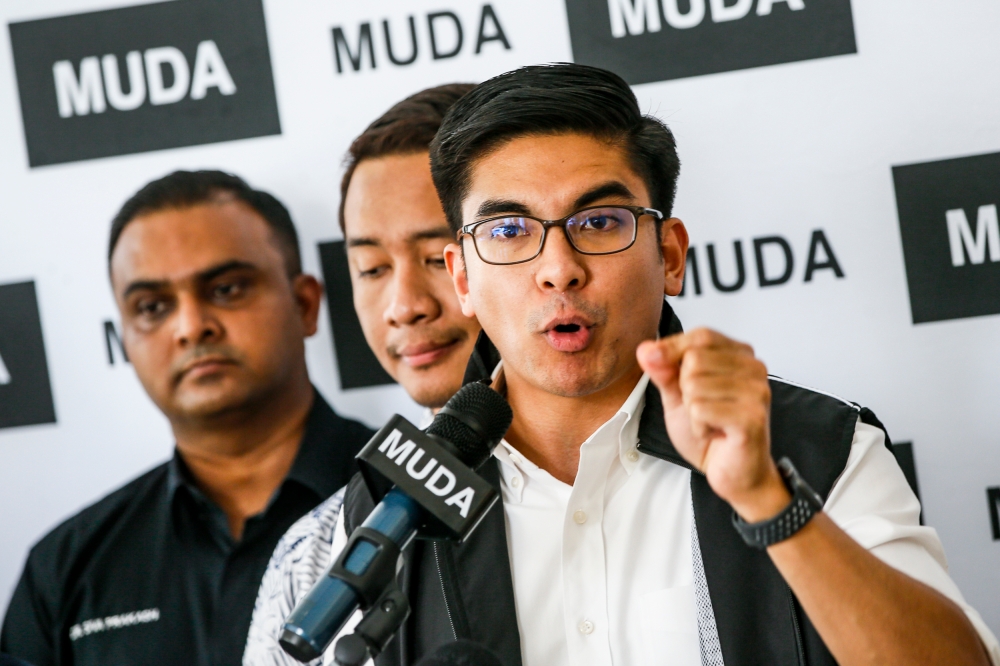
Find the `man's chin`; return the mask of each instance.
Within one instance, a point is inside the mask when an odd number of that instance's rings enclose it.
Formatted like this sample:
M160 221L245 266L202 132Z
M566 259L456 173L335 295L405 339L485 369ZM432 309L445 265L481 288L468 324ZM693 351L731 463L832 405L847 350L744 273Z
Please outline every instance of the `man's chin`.
M572 355L560 353L558 358L546 365L537 366L544 371L537 379L538 386L548 393L567 398L580 398L595 394L611 385L615 381L614 363L607 363L608 359L601 359L595 354Z
M461 386L461 380L463 373L454 368L438 366L421 370L406 368L399 369L394 378L404 389L412 400L424 407L432 408L439 408L447 402Z
M230 389L225 391L220 387L216 389L200 389L184 391L181 395L175 396L173 412L179 417L186 420L210 420L222 418L247 408L249 400L248 392Z

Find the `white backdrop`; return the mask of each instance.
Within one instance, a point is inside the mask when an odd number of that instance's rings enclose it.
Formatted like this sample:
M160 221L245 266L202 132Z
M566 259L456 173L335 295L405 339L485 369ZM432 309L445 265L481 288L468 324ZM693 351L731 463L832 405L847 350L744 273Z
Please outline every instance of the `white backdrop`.
M664 119L677 135L683 165L675 214L688 222L699 266L701 294L688 293L673 303L686 327L710 325L751 343L776 375L828 390L873 408L897 441L913 441L926 522L937 528L948 552L952 575L995 632L1000 632L1000 542L992 540L986 487L1000 486L1000 451L997 447L1000 317L988 316L913 325L891 166L1000 151L1000 4L986 0L854 0L855 54L636 85L642 107ZM316 243L340 237L336 222L341 157L352 137L396 100L429 85L455 81L477 81L524 64L573 59L565 0L491 0L510 47L491 41L473 53L483 2L474 0L384 0L376 4L330 0L265 0L264 6L281 133L270 136L30 168L9 31L0 32L0 285L32 280L36 287L57 423L0 429L0 609L4 609L30 545L57 523L171 454L171 436L165 420L149 402L127 363L108 364L103 322L117 317L107 283L105 253L109 221L122 202L145 182L177 168L231 169L285 201L299 227L306 270L321 274ZM396 410L412 418L418 411L397 386L341 391L326 314L307 350L313 380L338 411L377 426ZM0 19L8 23L142 4L133 0L3 0ZM776 235L786 238L794 255L794 273L785 285L759 287L751 239ZM339 25L355 46L359 25L371 21L378 67L338 73L331 30ZM427 47L427 12L452 11L465 25L465 43L458 56L433 60ZM405 55L405 20L414 14L421 48L412 66L391 66L385 55L380 22L391 19ZM734 281L733 240L742 240L747 284L731 294L712 287L706 247L714 243L722 283ZM804 282L811 235L821 229L845 276L823 268ZM772 246L764 257L781 271ZM805 12L823 0L804 0Z

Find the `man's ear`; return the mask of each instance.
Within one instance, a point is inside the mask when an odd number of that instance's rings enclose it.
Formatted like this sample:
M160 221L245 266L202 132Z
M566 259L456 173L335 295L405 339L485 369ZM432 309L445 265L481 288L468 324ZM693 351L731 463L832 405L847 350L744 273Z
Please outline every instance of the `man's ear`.
M661 222L660 248L664 266L664 294L671 296L675 296L679 294L683 286L687 253L689 245L689 237L683 222L675 217Z
M322 285L313 275L301 274L293 278L292 285L293 292L301 317L305 336L310 337L316 334L318 327L318 320L323 291Z
M452 243L446 246L444 250L444 258L447 270L453 281L454 286L463 314L468 317L475 317L476 315L470 299L468 274L463 250L460 245Z

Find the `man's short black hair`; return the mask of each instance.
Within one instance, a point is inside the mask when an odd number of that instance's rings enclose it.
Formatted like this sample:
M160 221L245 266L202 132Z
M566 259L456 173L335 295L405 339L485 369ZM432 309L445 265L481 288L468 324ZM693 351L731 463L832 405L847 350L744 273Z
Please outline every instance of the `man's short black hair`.
M182 208L229 199L241 201L254 210L269 226L276 242L284 257L288 276L298 276L302 270L298 236L289 212L279 200L269 193L251 188L243 179L235 175L216 170L185 171L179 170L146 184L124 204L112 221L108 253L109 268L114 250L125 227L135 218L161 210Z
M457 83L438 86L420 91L397 103L372 123L352 142L345 159L345 171L341 183L341 197L339 211L340 231L345 232L345 205L348 189L356 168L362 161L394 155L405 155L428 151L446 113L457 100L474 88L475 84Z
M584 65L560 63L524 67L487 80L460 99L448 112L431 147L432 175L451 228L457 232L462 225L461 206L469 191L472 168L477 160L511 139L528 135L585 134L620 145L626 150L631 164L650 192L651 204L667 217L671 214L680 166L673 134L661 120L642 113L635 95L624 80L612 72Z

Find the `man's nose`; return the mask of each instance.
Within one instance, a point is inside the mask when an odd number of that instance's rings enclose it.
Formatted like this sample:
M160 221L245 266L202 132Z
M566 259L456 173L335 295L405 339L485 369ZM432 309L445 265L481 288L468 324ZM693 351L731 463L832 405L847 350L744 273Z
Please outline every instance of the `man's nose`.
M538 262L538 267L535 274L536 283L541 290L564 291L581 288L587 283L588 277L587 272L582 262L582 255L575 250L569 243L565 229L556 227L549 229L541 253L534 261Z
M181 294L178 298L176 317L175 342L183 347L195 345L220 338L223 330L222 326L209 307L194 295Z
M392 295L389 303L384 312L384 321L391 326L403 326L435 320L441 313L440 303L431 291L426 267L405 264L397 266L393 274Z

